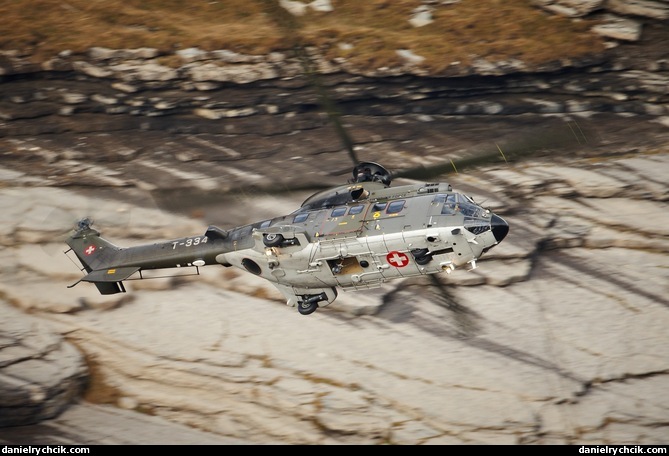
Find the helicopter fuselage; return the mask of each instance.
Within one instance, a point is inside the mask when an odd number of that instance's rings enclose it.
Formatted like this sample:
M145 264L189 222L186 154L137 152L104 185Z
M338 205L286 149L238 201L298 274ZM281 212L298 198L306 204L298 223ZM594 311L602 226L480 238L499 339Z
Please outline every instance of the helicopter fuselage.
M449 184L408 185L390 188L375 182L348 185L315 195L306 201L299 210L289 215L234 229L229 232L226 252L216 256L216 262L237 267L273 282L286 297L288 305L298 305L311 297L320 296L320 307L331 302L336 298L336 289L357 290L376 287L389 280L450 271L462 267L475 268L477 259L487 250L502 240L508 231L508 226L503 219L478 205L461 193L453 192Z
M508 232L508 224L500 217L476 204L473 200L444 183L417 184L390 187L377 180L349 184L315 194L306 200L298 210L290 214L226 230L211 225L203 235L120 249L99 236L98 232L85 223L67 241L89 274L80 280L95 283L103 295L125 291L122 281L144 270L203 266L217 264L236 267L272 282L285 295L288 305L297 306L301 314L308 314L334 301L337 296L337 289L354 290L374 288L390 280L451 271L462 267L473 269L479 257L502 240Z

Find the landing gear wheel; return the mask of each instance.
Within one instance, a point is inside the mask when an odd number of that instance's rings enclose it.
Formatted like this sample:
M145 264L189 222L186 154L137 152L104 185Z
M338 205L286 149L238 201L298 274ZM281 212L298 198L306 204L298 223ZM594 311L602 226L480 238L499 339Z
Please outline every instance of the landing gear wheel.
M415 257L415 260L418 265L424 265L428 264L432 259L432 256L428 254L429 255Z
M318 309L319 306L317 300L316 302L300 301L297 306L298 310L298 312L302 315L308 315L314 312Z
M271 233L263 235L263 242L265 246L270 247L275 247L283 243L285 239L284 238L281 234L278 234Z
M425 265L429 263L432 259L432 255L430 254L428 249L416 249L411 252L414 257L415 260L418 265Z

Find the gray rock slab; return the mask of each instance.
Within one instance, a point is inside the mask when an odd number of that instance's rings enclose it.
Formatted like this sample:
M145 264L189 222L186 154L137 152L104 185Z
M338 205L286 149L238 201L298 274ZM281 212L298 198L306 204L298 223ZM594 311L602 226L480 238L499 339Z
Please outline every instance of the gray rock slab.
M2 345L0 345L0 426L24 425L55 417L69 406L72 401L83 393L88 374L83 354L59 334L46 321L26 315L8 304L4 301L0 301L0 316L3 323L2 330Z
M248 443L238 439L205 432L158 417L121 409L111 406L92 404L85 402L75 402L57 418L45 420L35 425L0 428L0 443L11 445L55 445L59 444L70 445L243 445Z
M553 443L661 443L667 387L668 264L665 223L666 202L638 191L636 170L625 179L618 159L610 167L597 164L596 169L616 171L599 175L588 162L577 164L588 172L569 173L567 165L554 170L543 163L527 164L522 171L483 170L475 180L459 179L464 188L490 179L502 188L497 197L511 226L510 236L471 272L391 282L370 291L342 292L338 301L305 318L286 304L271 285L251 275L216 266L202 268L201 275L127 283L128 293L111 301L97 301L95 287L85 283L66 289L78 271L53 251L55 232L36 223L53 207L97 206L94 194L80 199L67 189L46 196L43 187L17 191L11 186L0 190L4 226L0 290L9 304L31 312L52 331L33 343L13 344L15 332L8 325L0 335L1 373L14 398L38 397L55 389L52 373L68 371L77 358L73 351L50 349L66 342L77 346L94 368L88 396L113 407L133 426L138 412L225 438L254 443L328 444ZM203 230L200 220L128 205L120 211L111 202L107 209L116 215L108 231L122 245ZM231 224L274 209L300 206L295 196L272 199L270 206L250 208L250 199L242 198L225 210ZM113 436L56 419L55 426L99 442L121 442L125 424L118 424ZM588 178L599 182L579 194L577 187ZM90 427L103 426L85 406L80 413L91 413ZM644 157L662 166L663 153ZM513 184L517 174L527 178L525 186ZM31 208L22 219L13 206ZM617 195L617 189L635 189L628 197ZM25 408L21 416L36 416L36 410ZM136 210L141 217L121 217ZM24 366L9 363L21 359L28 361ZM635 162L633 168L643 170L645 165ZM645 223L649 214L658 223Z

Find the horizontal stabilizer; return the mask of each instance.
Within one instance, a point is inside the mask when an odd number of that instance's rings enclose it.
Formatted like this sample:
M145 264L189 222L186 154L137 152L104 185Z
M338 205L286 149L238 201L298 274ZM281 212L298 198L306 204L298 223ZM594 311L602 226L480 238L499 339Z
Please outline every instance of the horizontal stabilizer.
M140 270L140 267L119 267L93 271L81 279L82 281L95 283L119 282L126 279Z

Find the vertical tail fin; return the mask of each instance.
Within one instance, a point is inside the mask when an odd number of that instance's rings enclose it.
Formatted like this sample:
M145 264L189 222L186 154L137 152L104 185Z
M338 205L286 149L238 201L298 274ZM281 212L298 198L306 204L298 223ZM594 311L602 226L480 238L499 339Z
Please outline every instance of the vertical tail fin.
M114 259L119 248L103 238L100 237L100 233L89 225L92 223L88 219L84 219L78 222L75 232L67 239L67 243L80 261L87 272L105 268L112 265Z
M76 230L66 241L69 246L83 266L83 270L89 273L112 267L119 248L103 238L100 237L100 233L91 227L91 221L87 219L83 219L78 222ZM125 292L125 289L121 281L116 282L107 280L103 281L99 281L92 278L84 280L93 282L102 295Z

